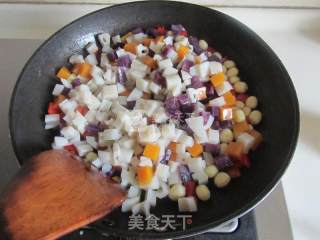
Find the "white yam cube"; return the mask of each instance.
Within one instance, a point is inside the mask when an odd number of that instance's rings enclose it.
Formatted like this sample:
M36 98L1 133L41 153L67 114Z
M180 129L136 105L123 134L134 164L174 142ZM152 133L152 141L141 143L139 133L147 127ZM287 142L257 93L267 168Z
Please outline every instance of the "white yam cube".
M155 174L159 179L160 180L164 182L167 182L169 175L169 166L161 163L160 162L157 166L155 173Z
M154 54L153 59L158 62L164 59L163 58L160 54L159 54Z
M220 107L225 105L226 104L225 100L223 96L216 98L209 101L209 105L211 106L215 106Z
M103 163L102 167L101 172L106 175L108 173L112 170L112 165L109 163Z
M205 165L205 161L200 157L199 158L195 158L187 159L187 164L191 172L195 173L204 172Z
M131 69L142 72L146 73L147 72L149 68L148 66L144 64L140 61L136 59L133 62L132 60Z
M243 143L244 149L244 153L247 154L254 144L255 140L255 138L251 135L247 133L242 133L237 137L237 141Z
M219 96L221 96L226 93L233 89L232 85L227 81L224 81L224 83L215 88L216 91Z
M210 128L208 130L208 143L214 144L218 144L220 143L219 134L219 130L215 130Z
M113 152L111 151L98 151L98 156L100 160L104 163L109 163L110 165L113 161Z
M171 123L169 124L162 125L161 131L162 137L166 138L170 140L174 138L175 136L175 124Z
M90 54L85 57L85 62L86 62L92 65L97 65L98 63L97 59L95 54Z
M105 129L103 132L103 136L104 140L108 141L109 140L116 140L120 139L122 135L120 130L115 128L116 129Z
M180 175L178 171L173 171L175 172L171 172L168 179L168 183L170 186L176 184L181 184L181 180Z
M64 89L64 85L60 84L56 84L53 90L52 95L57 96L61 94Z
M166 36L168 37L164 38L163 42L167 45L173 45L173 36Z
M104 99L115 99L119 96L118 95L117 85L113 84L115 85L107 85L103 86L102 93L103 100Z
M88 153L92 151L93 151L93 149L90 145L86 144L77 144L75 145L78 153L80 157L82 157L86 155Z
M114 74L113 74L112 70L109 68L108 67L103 75L104 80L105 78L105 83L108 84L112 84L116 83L116 78L112 76L116 75Z
M92 148L97 149L98 148L98 144L95 138L96 137L90 136L86 136L86 140L87 142Z
M186 119L186 122L190 128L195 134L197 136L201 139L207 139L207 134L205 129L204 128L204 121L202 116L197 116L199 117L193 117Z
M172 96L176 96L175 97L180 95L181 94L183 89L181 88L183 87L181 83L178 84L171 89L171 92Z
M72 120L72 123L75 128L82 134L84 133L85 129L85 127L87 124L88 123L85 117L77 111L75 114L75 116Z
M141 203L141 212L145 214L144 215L147 217L150 216L150 212L151 204L147 201L145 201Z
M156 125L152 124L147 126L142 130L144 131L139 131L139 141L143 143L154 142L156 142L160 137L161 136L159 128Z
M178 167L182 164L179 162L170 160L168 163L170 169L170 173L174 172L178 170Z
M209 62L205 61L207 62L205 62L198 64L195 65L190 68L190 74L193 76L198 76L201 80L207 78L207 77L209 74Z
M135 186L130 186L130 188L129 188L127 197L130 198L134 198L140 195L141 193L141 191L139 187Z
M188 72L181 70L181 74L183 82L186 86L190 85L191 83L191 79L192 77Z
M166 113L166 112L163 107L159 107L158 110L155 111L153 115L153 117L155 121L155 123L163 123L167 122L167 121L169 118L167 114Z
M105 69L109 66L110 66L110 62L108 58L106 53L101 53L100 64L101 67Z
M110 45L110 34L108 33L103 33L98 35L98 39L100 43L103 47L105 46L109 47Z
M149 92L149 81L146 80L142 78L140 78L136 80L136 88L143 92Z
M127 76L129 81L135 82L137 79L144 78L146 76L146 72L144 71L142 71L131 69L127 71Z
M139 203L140 199L140 195L132 198L130 198L126 199L122 204L121 211L123 212L127 212L131 211L133 206Z
M173 140L171 141L177 142L180 137L184 134L185 134L187 133L183 130L176 128L175 131L175 136Z
M95 54L98 50L97 44L95 42L92 42L88 43L86 47L85 47L88 53L91 54Z
M211 75L216 74L222 72L223 72L223 67L221 63L220 62L213 61L209 63L211 64L210 65L209 67L210 73Z
M71 142L79 142L80 140L80 133L75 129L71 126L67 126L63 128L62 128L60 132L63 136Z
M153 165L153 164L152 160L146 157L142 156L140 158L139 166L147 166L152 167Z
M156 192L153 190L149 188L146 192L145 197L145 201L149 203L150 205L154 207L155 205L156 207Z
M186 134L183 134L183 135L179 137L178 142L179 142L185 145L185 147L189 147L193 146L194 142L193 138L190 136Z
M185 144L181 143L177 143L176 146L176 152L178 155L182 155L186 152L186 148Z
M179 198L178 201L179 211L182 212L197 212L197 203L195 198L193 197L182 197L184 198Z
M178 74L173 74L175 75L170 75L165 77L166 79L166 81L167 89L170 90L174 89L176 86L180 86L181 84L181 79Z
M72 64L79 64L84 62L84 59L82 55L78 54L76 54L72 55L69 59L69 62Z
M114 44L121 43L121 39L120 35L116 35L112 37L112 41Z
M186 92L187 92L188 97L191 103L195 103L197 102L196 95L197 92L196 89L192 88L188 88Z
M161 86L157 84L154 82L150 82L149 86L149 90L153 93L155 94L159 94L161 89Z
M45 117L45 122L46 124L45 129L48 129L53 128L59 125L60 123L60 115L58 114L46 114Z
M143 94L143 93L140 89L136 88L134 88L131 92L127 98L127 101L135 101L141 98Z
M178 73L178 70L176 68L172 67L167 67L169 68L165 68L162 74L163 77L170 76L168 75L173 75Z
M93 76L93 82L97 85L99 86L105 84L105 80L104 79L101 75L95 74L91 76Z
M158 190L160 188L160 184L159 180L157 176L153 176L152 180L149 186L150 189L154 190Z
M72 88L72 85L68 80L64 79L61 78L60 80L64 87L69 88L69 89Z
M157 198L161 199L167 196L168 196L169 191L169 187L168 187L167 183L165 183L161 181L160 182L160 188L156 193Z
M134 205L133 205L131 209L132 215L137 215L138 213L142 213L142 207L143 203L138 203Z
M100 111L108 112L109 111L112 104L112 102L106 99L105 100L104 98L100 104L99 108L97 109Z
M132 149L122 148L121 147L121 152L119 157L119 161L125 162L126 163L130 163L134 152Z
M202 172L196 172L192 174L192 178L195 180L197 180L199 184L207 184L208 182L208 177L204 171L200 171Z
M143 39L147 37L147 35L145 33L141 32L139 33L135 33L137 34L132 35L134 39L134 40L139 42L143 40Z
M204 129L207 130L211 127L214 121L214 117L210 115L209 116L209 117L206 124L204 125Z
M69 145L69 143L67 139L63 137L56 136L54 139L54 142L56 149L63 149L64 146Z
M158 61L158 66L160 70L161 70L172 67L173 65L171 59L166 59Z
M99 158L96 159L91 162L91 163L95 168L100 169L103 165L103 164Z
M149 48L157 54L158 54L162 51L161 50L165 44L165 43L158 41L159 42L151 41L150 46L149 44Z
M129 171L123 168L122 167L121 174L121 185L122 187L126 187L130 184L134 182L134 175L132 171Z

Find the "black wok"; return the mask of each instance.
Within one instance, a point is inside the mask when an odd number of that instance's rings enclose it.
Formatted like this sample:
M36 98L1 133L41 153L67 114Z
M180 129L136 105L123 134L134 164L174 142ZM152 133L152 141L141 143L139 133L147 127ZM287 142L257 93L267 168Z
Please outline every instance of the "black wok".
M10 128L13 146L18 159L21 164L35 154L50 148L54 133L44 129L44 115L51 97L51 92L56 81L54 76L58 67L67 64L67 59L72 53L80 52L86 44L94 39L94 35L103 32L107 32L111 34L124 33L139 25L145 27L160 24L169 25L173 23L180 23L186 27L190 34L207 40L211 46L221 51L225 55L236 61L240 70L240 77L249 84L249 92L259 98L259 107L263 113L263 120L258 129L263 133L265 140L262 146L255 152L251 156L253 164L250 170L243 170L243 176L235 180L226 189L217 189L210 185L213 196L209 202L199 204L199 211L193 215L193 223L187 226L186 231L176 230L160 232L128 230L128 214L124 214L117 210L107 217L115 223L111 226L105 226L105 231L114 235L142 238L175 238L200 233L245 213L255 206L274 188L287 167L293 154L297 140L299 128L299 110L297 98L294 88L289 76L281 62L271 49L258 36L245 26L236 20L220 12L196 5L176 2L154 1L147 1L118 5L100 10L85 16L71 23L56 33L43 44L34 54L26 64L17 82L12 96L10 112ZM162 200L157 203L157 207L151 211L158 216L165 214L178 214L177 204L168 200Z

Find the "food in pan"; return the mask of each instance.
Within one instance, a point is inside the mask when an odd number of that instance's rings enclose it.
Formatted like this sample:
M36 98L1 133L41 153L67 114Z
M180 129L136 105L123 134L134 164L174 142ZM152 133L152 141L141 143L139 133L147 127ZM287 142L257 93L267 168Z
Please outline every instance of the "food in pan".
M69 59L69 65L60 68L56 75L59 81L55 86L52 93L54 98L49 104L45 122L45 129L59 128L59 134L54 137L53 149L64 149L78 155L83 161L128 189L128 198L122 205L122 212L132 211L133 214L142 213L149 215L151 207L155 207L157 200L167 197L177 202L180 211L197 211L198 202L210 200L212 194L207 185L210 180L218 188L225 188L233 178L241 177L241 168L250 168L251 163L248 154L251 150L255 150L262 141L262 134L253 128L261 122L262 114L257 108L258 102L257 97L247 95L248 85L240 79L239 72L235 62L227 58L223 58L219 52L209 46L207 42L190 35L182 25L177 24L170 27L158 26L145 29L137 28L123 35L111 36L107 33L98 34L96 42L90 42L85 48L85 54L74 54Z

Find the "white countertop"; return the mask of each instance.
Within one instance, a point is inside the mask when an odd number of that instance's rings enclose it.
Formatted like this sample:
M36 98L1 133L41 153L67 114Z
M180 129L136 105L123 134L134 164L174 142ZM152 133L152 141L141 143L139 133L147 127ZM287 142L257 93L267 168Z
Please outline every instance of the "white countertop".
M234 8L216 8L236 18L250 27L257 33L273 48L285 65L293 81L297 91L300 104L301 116L301 130L298 145L292 162L282 181L293 233L294 239L319 239L320 231L320 193L315 188L318 179L320 166L320 129L317 125L320 121L320 108L318 104L320 98L318 94L320 86L320 9L284 9ZM67 23L84 14L103 7L103 5L51 5L11 4L0 4L0 39L44 39ZM286 213L285 205L281 204L281 208L267 200L258 207L257 214L258 230L263 232L261 239L271 240L292 238L289 233L281 230L287 228L285 219L273 217L280 212ZM274 201L281 201L281 188L277 188L273 196ZM273 225L269 232L263 231L263 227L268 229L268 225ZM0 50L0 57L4 58L5 54Z

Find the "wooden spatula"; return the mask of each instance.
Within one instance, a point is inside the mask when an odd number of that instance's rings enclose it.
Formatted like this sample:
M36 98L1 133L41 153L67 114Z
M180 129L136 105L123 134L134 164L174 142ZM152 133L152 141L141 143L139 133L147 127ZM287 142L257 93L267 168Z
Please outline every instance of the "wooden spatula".
M66 151L52 150L41 153L33 158L22 167L18 174L0 197L0 239L25 240L46 240L55 239L63 235L92 222L106 215L113 209L119 206L125 198L126 194L119 186L109 181L98 172L89 169L81 162Z

